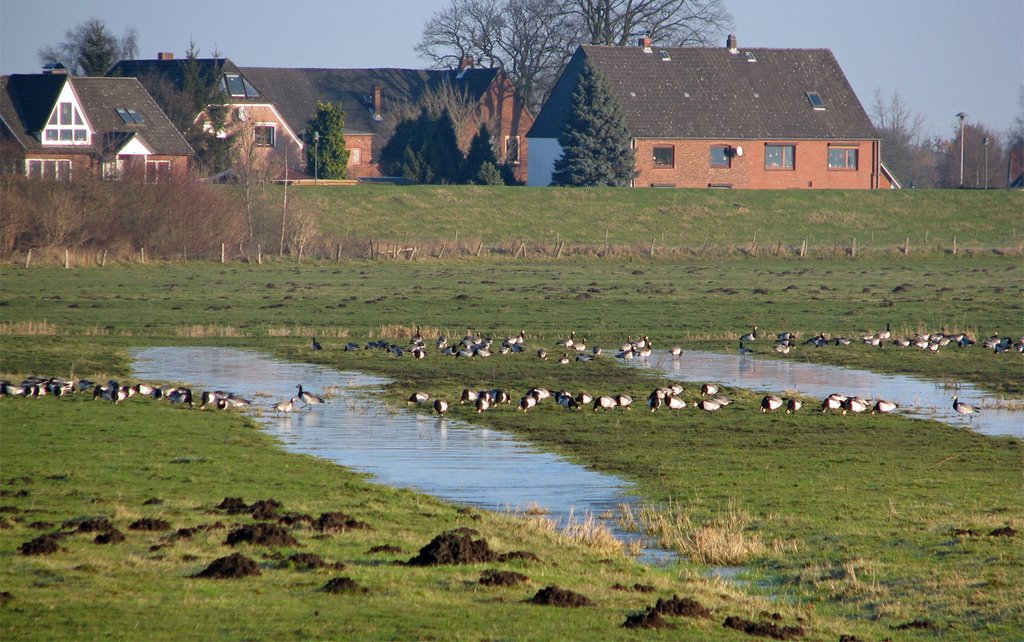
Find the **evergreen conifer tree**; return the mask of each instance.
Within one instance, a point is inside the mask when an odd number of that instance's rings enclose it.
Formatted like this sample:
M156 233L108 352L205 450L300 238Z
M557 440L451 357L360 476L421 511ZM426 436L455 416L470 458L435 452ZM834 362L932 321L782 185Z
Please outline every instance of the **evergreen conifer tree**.
M485 164L489 164L497 172L497 159L493 149L492 137L485 123L481 123L477 133L473 137L463 168L461 182L465 183L492 184L496 183L480 183L481 170ZM499 171L499 180L497 184L501 184Z
M564 153L555 163L551 184L562 186L627 186L636 175L635 156L621 111L611 94L602 75L586 60L574 91L569 112L558 139Z
M318 101L316 115L308 124L308 131L319 133L319 142L315 143L310 139L307 149L307 160L308 168L319 172L319 178L345 178L347 174L347 164L349 155L344 138L344 124L345 114L342 105ZM314 154L318 154L319 158L314 158Z

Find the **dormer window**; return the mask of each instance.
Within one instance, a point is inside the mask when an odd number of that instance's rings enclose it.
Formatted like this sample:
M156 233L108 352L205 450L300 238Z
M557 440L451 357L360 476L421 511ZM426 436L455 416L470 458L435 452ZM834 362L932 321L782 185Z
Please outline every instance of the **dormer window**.
M60 101L55 107L41 136L43 144L70 145L89 145L89 131L85 124L83 117L77 105L69 101Z
M234 73L226 73L222 76L226 92L229 96L239 98L256 98L260 97L260 93L244 78L240 74Z

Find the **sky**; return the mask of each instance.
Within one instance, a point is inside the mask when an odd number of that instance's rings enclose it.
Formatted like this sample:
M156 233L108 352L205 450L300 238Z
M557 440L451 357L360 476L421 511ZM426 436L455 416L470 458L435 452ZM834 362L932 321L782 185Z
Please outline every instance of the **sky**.
M960 123L955 114L966 112L968 121L1001 133L1010 129L1019 113L1024 88L1024 2L1017 0L861 0L840 2L832 0L721 0L733 16L739 47L830 48L869 115L876 90L888 99L897 91L911 112L924 116L926 133L951 139ZM423 68L428 64L414 52L424 25L434 13L449 5L451 0L248 0L236 3L213 3L208 0L164 0L129 3L119 0L0 0L0 75L39 72L38 50L63 41L65 31L92 17L100 18L115 35L121 36L129 26L137 29L140 58L153 58L163 50L182 58L191 39L205 57L217 52L242 66L363 68L372 67Z

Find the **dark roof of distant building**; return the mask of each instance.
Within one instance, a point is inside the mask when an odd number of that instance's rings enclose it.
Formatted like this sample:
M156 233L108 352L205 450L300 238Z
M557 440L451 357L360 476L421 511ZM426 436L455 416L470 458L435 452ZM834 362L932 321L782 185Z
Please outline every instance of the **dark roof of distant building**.
M527 136L537 138L556 138L568 112L578 76L586 59L601 73L622 110L630 136L643 138L824 139L877 139L876 131L830 49L743 49L733 52L726 48L692 47L658 47L582 45L575 52Z

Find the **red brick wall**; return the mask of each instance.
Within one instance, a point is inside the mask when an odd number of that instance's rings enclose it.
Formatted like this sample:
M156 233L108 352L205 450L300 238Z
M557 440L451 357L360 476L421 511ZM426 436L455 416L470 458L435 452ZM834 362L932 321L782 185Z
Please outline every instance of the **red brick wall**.
M829 170L828 165L829 141L799 141L782 139L767 141L735 140L665 140L637 139L636 152L638 175L635 181L637 187L665 186L703 188L719 185L747 189L786 189L790 188L843 189L869 189L877 186L877 146L875 141L831 141L833 145L838 144L858 148L858 168L854 170ZM794 169L765 169L765 147L767 143L795 146ZM731 156L729 168L712 167L710 163L710 147L728 144L731 148L743 147L743 156ZM654 146L672 146L674 150L674 165L670 167L655 167L653 157Z
M348 169L348 178L359 178L380 176L379 166L372 155L372 148L373 134L347 134L345 138L346 148L349 152Z
M460 144L464 149L468 149L469 142L478 130L480 121L487 123L494 142L499 163L505 163L505 145L506 137L519 136L520 145L519 164L515 166L516 179L524 183L527 179L528 157L528 146L526 136L534 121L533 116L516 94L513 86L500 71L491 86L481 99L476 115L476 120L460 135Z

